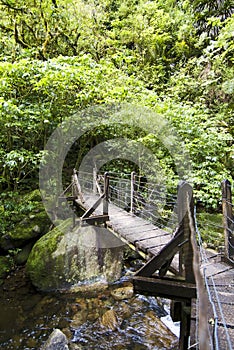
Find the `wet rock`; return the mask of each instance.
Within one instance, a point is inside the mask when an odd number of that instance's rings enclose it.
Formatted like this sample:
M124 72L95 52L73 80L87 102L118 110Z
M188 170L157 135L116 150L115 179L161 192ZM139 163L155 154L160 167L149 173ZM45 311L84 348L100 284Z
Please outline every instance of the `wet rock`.
M70 349L71 350L82 350L83 348L83 347L77 344L71 343L69 347Z
M93 282L90 284L85 283L83 284L71 286L69 289L69 293L79 293L92 295L96 295L97 293L101 293L108 289L108 283L105 281L100 281L98 282Z
M115 331L114 330L118 329L119 325L119 324L116 312L112 309L107 311L102 315L102 316L100 321L101 325L109 330Z
M133 296L133 286L126 286L128 287L123 287L112 290L111 293L112 297L116 300L120 300L129 299Z
M34 244L34 242L30 242L25 246L14 256L14 260L17 265L21 265L25 264L28 258Z
M104 303L99 299L95 297L90 298L86 298L84 295L83 298L77 298L75 303L71 304L70 308L74 314L71 322L72 328L77 328L79 327L87 321L94 322L98 320L101 314L104 307Z
M28 348L36 348L37 344L37 340L33 338L29 338L31 339L28 339L27 343L26 343Z
M83 310L81 311L76 313L73 317L71 322L71 326L74 328L77 328L81 326L87 319L88 315L88 311Z
M167 349L177 349L178 345L178 339L168 328L153 311L149 310L145 315L144 320L145 333L148 343L155 346L156 345L159 347L164 347Z
M72 338L72 331L67 327L65 328L61 328L62 331L67 338L68 340ZM70 346L69 347L70 349Z
M67 290L75 285L79 289L82 284L89 282L91 285L97 281L110 282L119 278L122 270L122 247L106 248L99 248L98 244L100 244L102 232L92 226L86 226L77 228L73 230L71 228L72 224L72 220L68 219L38 240L34 246L27 261L27 271L33 284L39 289L44 291L55 290ZM112 234L108 232L108 239Z
M42 346L40 350L69 350L68 343L68 341L64 333L59 330L60 329L55 329L50 336L44 345Z
M120 317L124 320L131 317L131 308L129 304L127 303L129 302L121 302L119 305L119 313Z

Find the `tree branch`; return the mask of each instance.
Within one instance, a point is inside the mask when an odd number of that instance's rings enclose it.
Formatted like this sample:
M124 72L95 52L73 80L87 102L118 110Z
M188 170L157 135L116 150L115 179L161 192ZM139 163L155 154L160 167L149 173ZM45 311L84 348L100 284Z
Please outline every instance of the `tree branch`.
M17 23L15 23L14 28L14 35L16 43L20 44L23 48L29 48L30 46L23 41L19 36L18 28L17 27Z

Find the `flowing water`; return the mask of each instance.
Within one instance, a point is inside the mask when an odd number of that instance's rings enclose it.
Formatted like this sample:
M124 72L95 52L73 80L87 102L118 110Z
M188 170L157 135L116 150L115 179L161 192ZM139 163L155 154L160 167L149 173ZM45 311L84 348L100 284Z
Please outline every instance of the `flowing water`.
M100 284L96 286L84 286L78 291L71 293L40 293L35 290L28 279L22 267L8 277L0 288L0 349L15 350L39 349L54 329L58 328L64 332L69 340L69 349L118 349L122 350L131 349L177 349L177 339L164 325L158 317L167 315L162 304L158 302L155 297L147 297L133 294L131 285L124 278L111 286Z

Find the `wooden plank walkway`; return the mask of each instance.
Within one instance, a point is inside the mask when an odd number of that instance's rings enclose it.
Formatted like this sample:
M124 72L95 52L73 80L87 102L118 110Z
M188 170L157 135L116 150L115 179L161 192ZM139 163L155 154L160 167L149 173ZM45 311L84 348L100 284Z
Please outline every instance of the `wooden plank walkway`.
M109 209L108 214L110 220L106 222L107 228L109 229L118 237L124 242L129 245L145 258L147 259L157 254L162 248L165 245L172 239L172 234L161 229L157 227L151 223L120 208L109 202ZM98 196L90 194L88 195L84 195L84 203L82 203L78 200L76 201L78 205L82 207L84 210L88 210L97 200ZM94 215L102 215L102 209L103 208L99 207L94 211Z

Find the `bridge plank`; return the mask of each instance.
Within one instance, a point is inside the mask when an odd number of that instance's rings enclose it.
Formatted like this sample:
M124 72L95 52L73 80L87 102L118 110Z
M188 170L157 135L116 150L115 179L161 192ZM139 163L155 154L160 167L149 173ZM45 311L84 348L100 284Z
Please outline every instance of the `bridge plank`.
M148 253L149 249L155 248L154 249L159 251L160 249L170 241L171 235L169 239L167 239L165 238L169 236L159 236L161 237L156 237L145 239L147 240L140 241L136 241L136 247L137 247L147 253Z
M158 237L168 237L172 238L171 234L161 231L154 229L156 230L146 231L142 231L136 235L134 232L133 232L126 234L126 238L132 240L136 239L135 240L135 242L138 242L153 238Z

